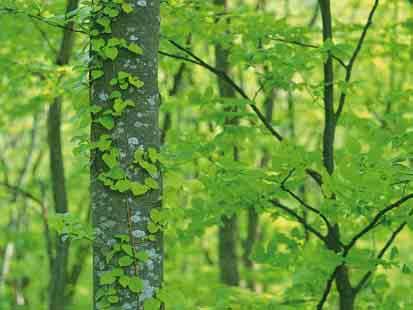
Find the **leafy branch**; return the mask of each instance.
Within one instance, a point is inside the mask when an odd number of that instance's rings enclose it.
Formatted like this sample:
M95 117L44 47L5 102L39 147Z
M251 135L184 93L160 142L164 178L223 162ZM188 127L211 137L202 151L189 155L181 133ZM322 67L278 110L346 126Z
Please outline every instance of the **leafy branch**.
M60 28L67 31L85 34L86 35L88 35L88 31L87 31L83 29L75 29L71 27L68 27L64 24L57 23L49 20L39 15L35 15L24 11L22 10L18 10L13 8L7 7L0 7L0 13L12 14L16 14L23 15L27 17L41 22L54 27ZM69 23L69 20L65 21Z
M209 64L193 53L193 52L174 41L168 38L168 42L175 46L178 49L182 51L191 57L189 58L177 55L174 55L161 51L160 54L171 57L190 62L191 63L196 64L204 68L218 76L224 80L242 97L251 103L248 104L264 125L270 132L278 141L282 141L284 139L282 135L268 122L265 116L240 86L230 77L223 71Z
M293 174L295 170L296 169L292 169L288 174L282 181L280 184L280 188L284 191L286 192L293 198L297 201L306 209L314 213L320 217L324 222L330 230L332 226L327 217L319 210L311 206L302 199L297 195L285 186L285 184L288 180Z
M304 218L299 215L292 209L284 205L279 201L273 198L270 202L276 207L281 209L293 217L304 226L307 230L311 232L316 236L322 241L327 244L327 240L325 236L324 236L316 229L309 224L307 222Z

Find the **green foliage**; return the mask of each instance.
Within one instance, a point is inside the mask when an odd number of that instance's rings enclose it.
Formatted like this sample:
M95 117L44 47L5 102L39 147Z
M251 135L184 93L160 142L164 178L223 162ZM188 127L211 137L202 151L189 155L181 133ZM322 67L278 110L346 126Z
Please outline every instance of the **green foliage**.
M411 309L413 305L410 295L413 261L410 254L413 219L409 202L391 211L343 257L341 252L330 251L292 216L270 203L275 199L303 215L302 206L285 189L297 194L335 223L340 223L342 240L345 245L372 220L376 214L411 191L412 139L411 18L407 13L412 9L408 1L382 1L353 70L351 82L344 81L345 69L335 60L337 101L341 91L349 97L338 123L335 150L335 173L329 176L322 163L323 89L323 63L329 52L346 63L356 47L372 1L333 2L335 39L321 43L320 21L308 28L313 8L298 1L289 1L289 12L279 3L270 3L263 9L256 1L230 2L227 14L211 1L170 0L162 3L162 37L160 50L181 57L191 57L168 41L173 39L213 66L213 46L218 43L229 50L230 76L264 113L266 100L274 101L274 110L270 123L286 137L282 143L276 142L249 107L251 101L244 98L220 98L215 75L195 64L186 63L178 93L172 91L182 60L160 56L159 86L162 99L162 124L168 112L173 122L161 151L151 148L136 150L131 169L144 176L143 183L133 182L118 161L121 155L111 137L119 118L131 108L146 104L125 99L129 90L140 90L144 83L138 77L120 69L109 83L114 89L104 96L105 109L88 102L88 82L105 80L102 63L113 61L125 52L138 58L145 53L137 40L127 42L112 33L111 21L136 9L135 1L103 1L92 10L90 1L82 1L79 9L64 17L64 1L3 1L0 5L1 41L0 68L5 74L0 79L0 133L3 152L0 163L1 182L19 186L43 204L21 194L13 201L14 191L0 186L0 225L5 233L0 236L1 266L8 243L15 244L15 250L4 291L0 292L0 309L10 310L16 297L14 288L28 280L27 286L20 289L32 309L44 309L46 302L48 272L44 221L65 240L72 240L69 261L74 264L84 241L95 237L86 221L88 210L89 157L91 149L99 152L105 168L98 180L115 191L133 196L149 195L162 187L163 208L151 210L148 232L154 234L161 230L165 233L165 286L145 303L145 309L158 309L161 301L170 309L314 309L333 270L342 263L348 264L353 285L368 271L375 272L357 299L356 309ZM252 278L260 289L222 287L219 283L217 232L224 216L238 215L239 221L238 256L243 256L248 226L246 215L252 208L260 215L259 237L250 256L255 266L254 270L240 269L243 283ZM120 288L138 294L145 290L145 283L126 271L150 260L150 253L143 250L134 253L129 234L120 234L105 254L105 259L117 265L115 269L104 271L98 279L102 287L98 292L99 309L113 309L119 300ZM63 95L63 148L71 214L53 215L45 133L44 112L57 95ZM64 67L55 66L55 53L61 38L61 28L73 20L77 34L73 63ZM77 285L72 309L90 309L90 263L85 263ZM394 231L405 221L406 226L382 258L376 256ZM319 216L306 210L306 222L326 235L326 226ZM89 138L90 115L94 116L103 133L92 144ZM88 75L89 35L91 51L101 59ZM334 286L325 309L336 307L338 297ZM321 175L323 183L320 188L307 170L312 169ZM37 140L31 144L31 129L37 127ZM89 20L92 11L99 16L95 25ZM163 185L157 180L161 171L165 176ZM238 151L238 161L233 161L234 146ZM29 153L31 157L27 168L23 169ZM18 184L20 173L24 170L22 183ZM145 130L145 124L135 124Z

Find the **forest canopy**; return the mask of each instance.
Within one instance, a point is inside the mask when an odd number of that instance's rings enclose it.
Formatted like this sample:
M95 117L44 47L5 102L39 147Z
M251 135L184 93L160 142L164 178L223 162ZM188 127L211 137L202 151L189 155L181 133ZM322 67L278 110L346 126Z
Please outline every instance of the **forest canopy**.
M413 309L412 287L413 283L413 184L413 0L71 0L1 0L0 5L0 263L0 310L94 310L293 309L388 310Z

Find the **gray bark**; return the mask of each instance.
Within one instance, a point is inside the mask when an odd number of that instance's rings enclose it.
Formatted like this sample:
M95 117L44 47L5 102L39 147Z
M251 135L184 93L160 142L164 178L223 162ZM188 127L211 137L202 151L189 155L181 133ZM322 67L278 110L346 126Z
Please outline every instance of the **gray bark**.
M157 56L159 40L159 0L133 1L134 11L128 14L122 13L111 22L112 33L108 35L104 34L98 35L106 41L110 38L123 38L129 43L137 43L143 50L143 55L137 55L123 48L119 48L119 56L114 60L103 60L104 76L92 83L91 94L91 102L108 111L114 102L109 97L112 91L120 89L110 86L110 81L121 70L139 78L145 85L139 88L130 87L126 90L121 91L123 100L130 99L135 103L135 107L129 107L118 117L114 117L115 125L112 130L107 130L95 121L103 114L94 114L91 132L91 141L97 141L102 134L110 135L113 147L117 148L120 154L118 161L129 180L141 183L148 175L143 170L132 168L134 152L140 148L146 150L150 147L158 149L160 144L160 132L158 123L159 105L158 83L157 79L158 63ZM163 256L162 235L159 231L152 242L148 239L149 233L147 228L150 218L150 210L161 207L161 190L152 190L141 196L133 196L130 191L122 193L112 190L97 179L100 174L108 170L102 159L102 152L96 149L91 152L91 191L92 217L96 236L93 249L94 309L99 309L98 290L109 286L100 284L100 278L103 273L120 267L117 263L118 254L108 262L103 254L112 248L118 241L114 236L121 234L130 236L130 244L136 252L145 251L149 257L146 262L135 263L131 266L124 269L125 274L143 280L143 290L139 293L133 293L130 289L121 287L118 283L113 284L120 300L109 309L143 309L144 300L155 296L162 283L163 265ZM96 54L92 53L91 68L98 62ZM161 175L155 178L161 186Z

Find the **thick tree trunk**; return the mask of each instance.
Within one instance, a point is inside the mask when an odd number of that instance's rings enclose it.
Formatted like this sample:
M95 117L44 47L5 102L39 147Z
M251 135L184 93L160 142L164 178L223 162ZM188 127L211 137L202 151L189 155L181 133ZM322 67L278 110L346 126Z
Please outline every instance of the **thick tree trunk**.
M92 82L91 103L103 109L94 115L91 131L91 142L110 141L110 146L93 150L91 154L91 191L92 215L96 237L94 243L93 267L94 273L94 309L100 309L110 304L109 309L143 309L145 302L160 303L154 298L162 283L163 262L162 234L156 227L153 210L161 207L161 175L153 156L149 156L150 150L159 149L160 141L160 132L158 123L159 105L159 98L157 77L158 65L157 55L159 40L159 0L131 1L129 5L120 9L120 5L100 3L111 9L115 8L121 12L117 17L109 18L104 15L104 10L97 10L93 19L93 28L100 33L92 38L91 69L93 78L93 71L98 67L103 76L99 76ZM119 110L119 102L130 102L120 113L110 116L113 111ZM144 185L145 179L158 185L158 190ZM112 48L109 43L110 38L112 43L119 39ZM118 94L118 101L113 98L113 94ZM143 169L149 163L153 168ZM110 82L117 79L116 85ZM105 47L100 46L103 39ZM105 25L108 18L109 25Z
M48 137L51 177L55 210L56 213L64 213L68 212L68 208L67 195L65 183L64 164L61 139L62 97L57 97L49 108L47 121L48 129ZM69 243L58 236L57 235L55 246L56 254L52 262L52 268L50 282L50 291L49 310L60 310L65 308L65 291L67 280L67 275L69 248ZM72 51L74 38L73 23L71 22L66 25L56 61L57 65L61 66L68 65ZM66 15L76 9L78 5L78 0L70 0L67 2Z

